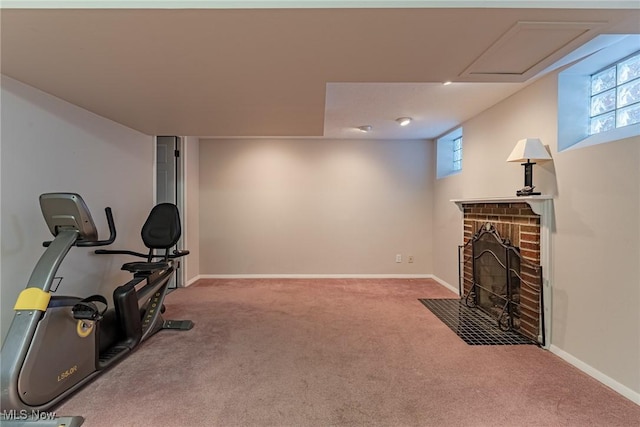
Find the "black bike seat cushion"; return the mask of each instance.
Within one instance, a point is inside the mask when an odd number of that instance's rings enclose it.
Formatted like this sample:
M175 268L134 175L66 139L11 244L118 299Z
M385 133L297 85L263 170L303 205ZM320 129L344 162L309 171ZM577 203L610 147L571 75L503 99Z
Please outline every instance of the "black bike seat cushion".
M123 265L121 269L133 273L148 272L152 272L158 270L166 269L170 266L168 262L131 262Z

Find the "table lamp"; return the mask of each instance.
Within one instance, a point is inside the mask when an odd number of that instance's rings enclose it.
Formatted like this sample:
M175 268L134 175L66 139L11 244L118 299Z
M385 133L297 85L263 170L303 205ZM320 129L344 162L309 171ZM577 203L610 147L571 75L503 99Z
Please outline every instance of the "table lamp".
M521 196L540 195L540 192L534 192L533 177L533 166L536 160L550 160L551 157L539 138L526 138L518 141L515 147L507 159L507 162L523 162L524 170L524 188L516 192L517 196Z

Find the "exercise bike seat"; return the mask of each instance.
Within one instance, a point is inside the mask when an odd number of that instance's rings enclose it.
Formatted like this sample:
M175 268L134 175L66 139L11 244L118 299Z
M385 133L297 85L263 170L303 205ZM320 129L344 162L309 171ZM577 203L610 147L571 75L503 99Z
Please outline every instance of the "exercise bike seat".
M132 273L150 273L154 271L159 270L165 269L169 267L169 262L131 262L123 265L120 269L128 271Z
M134 273L151 273L158 270L167 269L170 264L168 260L170 258L168 251L171 247L175 246L181 235L181 228L178 208L173 203L160 203L152 209L141 231L141 236L144 244L150 251L146 262L132 262L124 264L121 269ZM153 262L153 258L163 257L153 253L157 249L165 249L164 261Z

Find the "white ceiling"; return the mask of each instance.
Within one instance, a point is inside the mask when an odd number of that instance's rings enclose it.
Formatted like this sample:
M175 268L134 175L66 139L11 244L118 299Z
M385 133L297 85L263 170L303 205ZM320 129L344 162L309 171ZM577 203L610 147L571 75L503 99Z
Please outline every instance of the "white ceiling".
M389 7L389 2L378 2L380 8L336 8L337 1L324 8L273 8L276 2L263 1L264 9L6 9L1 11L2 73L149 135L183 135L217 137L277 136L343 138L434 138L521 89L571 51L602 33L640 33L640 7L637 2L558 2L554 5L572 3L574 8L563 9L538 1L544 8ZM402 115L415 118L411 125L401 128L393 121ZM373 125L373 131L366 134L354 129L361 125ZM575 9L581 3L601 9ZM602 8L604 4L613 7L635 5L629 9ZM398 5L435 3L413 1ZM49 3L22 1L22 5ZM475 2L451 2L458 6Z

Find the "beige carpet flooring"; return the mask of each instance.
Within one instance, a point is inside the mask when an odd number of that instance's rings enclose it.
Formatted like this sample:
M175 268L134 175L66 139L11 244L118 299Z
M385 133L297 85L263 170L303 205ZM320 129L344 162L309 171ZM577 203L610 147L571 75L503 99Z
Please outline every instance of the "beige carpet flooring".
M531 345L509 346L468 346L419 302L418 298L451 298L455 295L429 279L325 280L235 280L202 280L191 287L174 292L167 298L165 318L191 318L196 326L189 332L161 331L119 365L105 373L57 408L58 415L84 415L86 427L141 426L584 426L640 426L640 407L543 349Z

